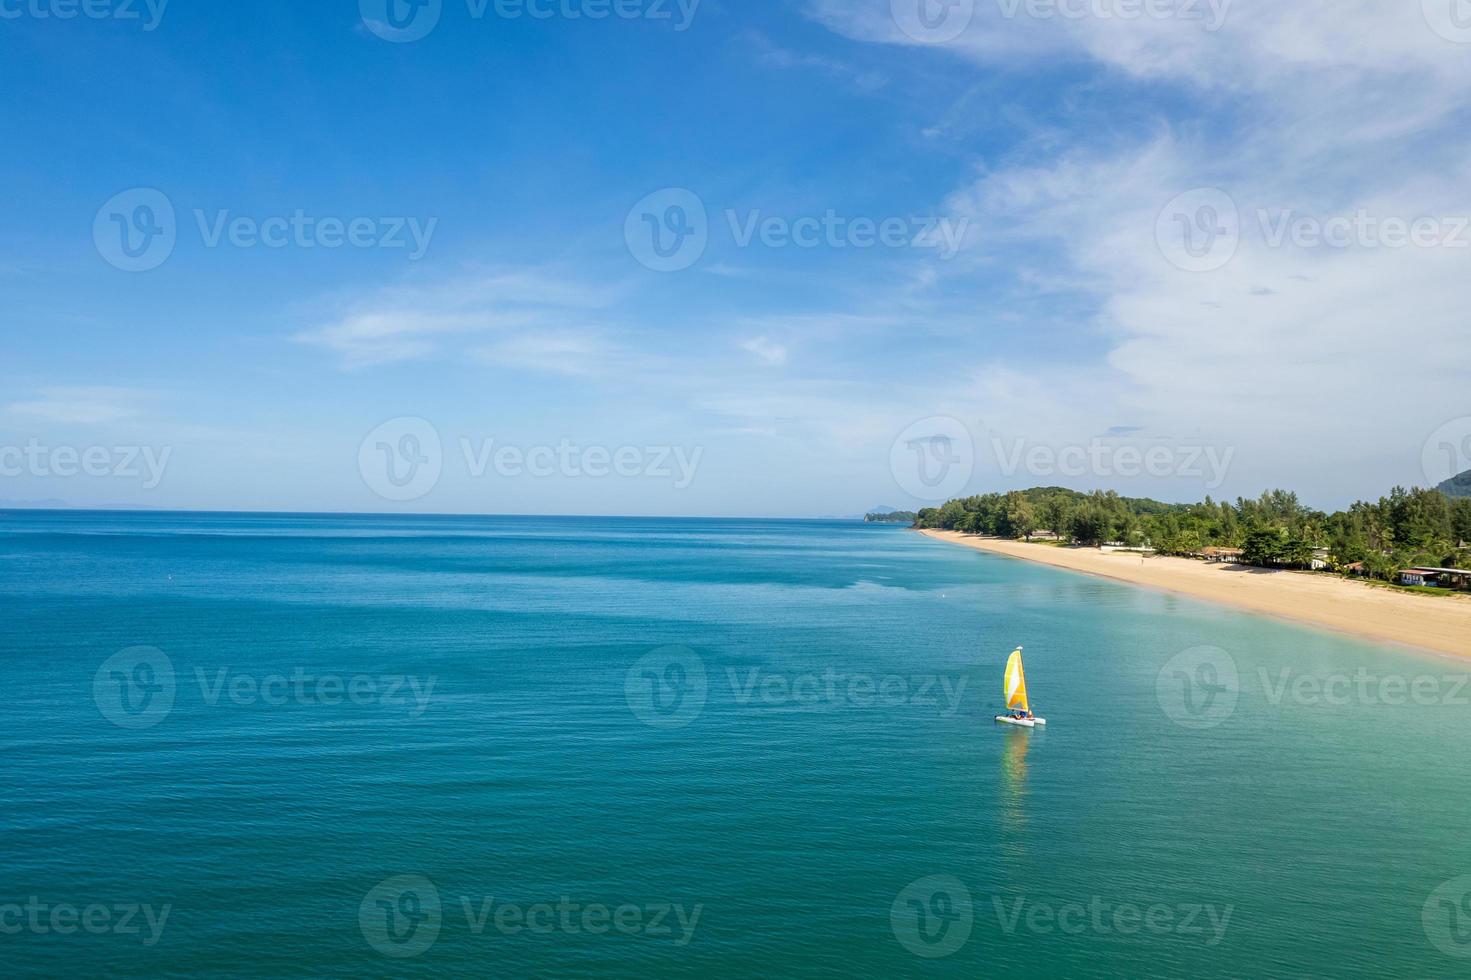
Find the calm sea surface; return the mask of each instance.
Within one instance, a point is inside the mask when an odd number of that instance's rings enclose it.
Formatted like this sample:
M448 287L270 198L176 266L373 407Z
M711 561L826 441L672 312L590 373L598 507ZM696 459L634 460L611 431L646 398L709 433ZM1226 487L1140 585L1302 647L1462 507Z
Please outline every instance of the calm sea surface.
M1471 975L1471 868L1471 694L1456 664L933 542L899 528L828 522L0 513L0 658L6 680L0 747L0 975L732 976L1358 977ZM996 727L1003 661L1021 643L1040 730Z

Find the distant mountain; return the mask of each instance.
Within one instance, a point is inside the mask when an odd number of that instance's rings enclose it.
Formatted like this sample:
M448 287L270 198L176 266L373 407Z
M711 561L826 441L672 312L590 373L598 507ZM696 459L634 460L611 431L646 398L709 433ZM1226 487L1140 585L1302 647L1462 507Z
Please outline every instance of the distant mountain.
M870 509L866 514L877 515L888 514L898 512L898 509L891 506L880 505Z
M1471 469L1464 472L1445 481L1438 486L1439 490L1448 497L1471 497Z

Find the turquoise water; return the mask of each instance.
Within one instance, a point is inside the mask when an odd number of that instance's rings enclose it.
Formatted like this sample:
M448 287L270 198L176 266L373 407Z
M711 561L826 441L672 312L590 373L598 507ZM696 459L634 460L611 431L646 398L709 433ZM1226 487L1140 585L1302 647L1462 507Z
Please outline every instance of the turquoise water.
M8 975L907 976L1023 971L1031 977L1464 976L1471 972L1471 867L1471 714L1458 665L934 542L899 528L827 522L14 513L0 514L0 660L7 668L0 812L0 968ZM1045 730L995 726L1004 658L1024 642L1029 684Z

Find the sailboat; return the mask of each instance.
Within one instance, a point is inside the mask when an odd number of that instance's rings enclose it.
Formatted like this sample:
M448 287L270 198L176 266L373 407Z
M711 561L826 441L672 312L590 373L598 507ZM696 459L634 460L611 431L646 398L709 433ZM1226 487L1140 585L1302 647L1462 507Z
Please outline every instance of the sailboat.
M1006 708L1010 711L1020 712L1021 717L1011 714L995 716L995 721L1028 728L1046 724L1046 719L1032 715L1029 706L1022 661L1022 647L1019 646L1009 657L1004 674L1004 693Z

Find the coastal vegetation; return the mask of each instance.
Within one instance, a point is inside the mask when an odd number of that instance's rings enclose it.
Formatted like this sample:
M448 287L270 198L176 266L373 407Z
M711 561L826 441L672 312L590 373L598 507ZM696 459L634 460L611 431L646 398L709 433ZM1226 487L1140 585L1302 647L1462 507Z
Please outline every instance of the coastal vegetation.
M954 499L937 508L921 509L914 526L1018 539L1049 531L1062 540L1092 546L1108 543L1151 548L1162 554L1199 555L1211 548L1241 549L1241 561L1264 566L1308 568L1317 561L1343 570L1351 566L1368 577L1391 581L1400 569L1418 566L1449 566L1471 562L1471 497L1449 497L1438 490L1396 487L1376 502L1358 501L1346 510L1328 514L1305 505L1290 490L1271 490L1254 499L1239 498L1233 503L1208 498L1197 504L1171 504L1099 491L1087 494L1055 486Z

